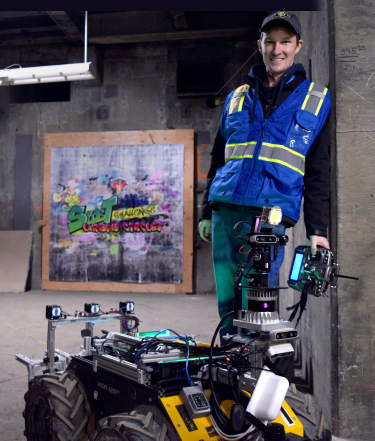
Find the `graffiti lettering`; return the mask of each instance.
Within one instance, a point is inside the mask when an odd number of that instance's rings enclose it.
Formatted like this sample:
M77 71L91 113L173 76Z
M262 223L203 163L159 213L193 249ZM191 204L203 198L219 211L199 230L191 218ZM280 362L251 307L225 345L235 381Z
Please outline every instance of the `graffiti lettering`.
M102 224L98 224L96 223L92 225L86 223L84 224L83 225L83 230L86 232L108 232L106 233L113 232L118 232L120 227L119 228L119 224L113 223L115 224L108 224L106 225Z
M92 224L102 222L105 220L106 213L105 210L99 208L95 208L95 209L86 211L87 221L88 224Z
M71 234L83 228L83 224L93 225L98 222L102 222L109 225L111 221L112 207L117 204L117 196L114 196L108 199L102 201L102 209L96 208L93 210L88 210L86 213L86 206L80 206L76 205L72 206L68 214L68 220L70 221L68 225L70 235Z
M121 197L119 200L119 204L125 207L130 208L134 208L143 205L149 205L148 200L145 196L145 198L139 198L137 194L126 194L123 199Z
M87 220L87 216L84 214L86 209L86 206L79 206L75 205L73 206L72 206L68 214L68 219L70 222L68 225L70 234L81 229L83 225Z
M122 209L113 211L112 215L112 219L114 220L127 219L135 218L135 217L139 218L148 217L153 214L156 214L158 210L158 205L146 205L134 208Z
M123 229L127 232L132 232L130 233L139 232L160 232L161 228L164 224L163 222L159 221L155 221L151 223L139 222L124 222L122 223Z

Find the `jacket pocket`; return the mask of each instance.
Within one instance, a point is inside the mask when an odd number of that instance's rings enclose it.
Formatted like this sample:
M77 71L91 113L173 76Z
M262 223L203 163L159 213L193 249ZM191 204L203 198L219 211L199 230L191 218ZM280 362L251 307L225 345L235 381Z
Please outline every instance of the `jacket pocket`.
M217 170L216 175L211 185L209 196L209 200L214 200L218 201L231 203L233 194L236 188L242 166L242 160L229 160L226 165Z
M250 128L249 120L249 116L248 111L244 110L239 112L233 113L227 116L225 120L225 125L224 136L227 140L227 144L247 142Z
M316 127L318 122L318 118L313 113L301 109L296 112L289 130L286 143L286 147L293 149L300 153L305 155L312 142L312 135Z
M273 206L277 205L281 207L284 214L294 219L298 218L303 190L304 180L302 175L292 170L288 170L283 166L278 164L266 163L263 172L263 181L260 193L257 199L257 205L264 205Z
M281 185L286 187L285 193L287 194L288 192L287 188L294 187L302 187L304 184L304 178L302 174L290 168L280 164L276 163L265 163L265 176L270 177L275 180Z

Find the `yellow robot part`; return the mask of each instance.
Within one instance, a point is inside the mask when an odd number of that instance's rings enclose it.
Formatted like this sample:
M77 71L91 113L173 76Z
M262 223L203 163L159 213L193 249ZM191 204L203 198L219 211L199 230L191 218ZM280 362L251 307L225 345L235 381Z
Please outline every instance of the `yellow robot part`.
M170 419L182 441L223 441L222 437L218 435L215 431L209 416L191 419L186 410L182 400L179 395L175 395L168 397L160 398L163 405L170 418ZM304 428L302 424L299 420L286 401L284 401L280 412L277 418L274 422L282 424L285 429L285 433L292 433L303 437ZM231 408L234 403L232 400L224 400L221 405L226 415L229 417ZM206 389L205 393L208 398L211 391Z

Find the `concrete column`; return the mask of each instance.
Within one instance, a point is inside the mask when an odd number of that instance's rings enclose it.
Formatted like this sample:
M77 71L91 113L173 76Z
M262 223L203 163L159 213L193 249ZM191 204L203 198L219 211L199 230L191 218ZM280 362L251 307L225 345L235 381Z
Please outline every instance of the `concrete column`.
M301 390L314 396L318 403L320 409L324 414L327 428L331 426L331 308L331 300L329 292L327 296L318 298L309 295L306 310L297 329L300 335L300 340L295 348L297 353L295 367L295 372ZM320 11L301 11L295 12L301 21L303 46L295 61L304 65L308 79L332 89L329 73L329 45L330 47L328 4L324 0ZM286 231L290 240L287 246L279 281L281 286L286 286L294 253L295 246L310 244L306 234L302 209L301 218L295 227ZM293 305L299 301L301 293L293 290L289 289L280 291L280 317L285 320L289 318L291 311L286 311L286 307Z
M337 387L332 389L333 395L333 426L335 434L341 437L365 441L373 440L375 429L374 411L375 399L375 369L373 359L375 327L375 234L375 172L375 71L374 67L375 53L375 2L371 0L366 1L350 0L334 0L332 5L333 33L335 44L336 122L336 150L337 204L337 252L342 274L357 276L361 279L357 282L341 279L338 284L337 297L337 330L338 342L337 361Z

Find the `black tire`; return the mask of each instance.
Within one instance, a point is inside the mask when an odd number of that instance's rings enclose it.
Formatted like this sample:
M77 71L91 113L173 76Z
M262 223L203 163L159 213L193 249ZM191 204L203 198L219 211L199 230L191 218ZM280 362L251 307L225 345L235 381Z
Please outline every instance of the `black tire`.
M24 434L28 441L84 441L88 440L88 429L92 424L91 418L83 387L75 377L70 373L65 373L61 375L57 374L49 374L36 377L25 396L26 405L23 414L25 421L25 429Z
M311 395L302 393L297 390L295 385L291 384L285 399L303 425L304 429L304 436L311 441L331 441L332 437L330 431L325 428L325 421L323 413L317 409L317 403Z
M174 441L173 431L164 417L160 422L160 415L157 415L159 418L153 418L158 412L157 408L152 411L142 413L136 410L132 411L130 414L124 413L118 414L104 418L98 422L98 429L90 438L91 441ZM169 436L171 432L173 436Z

